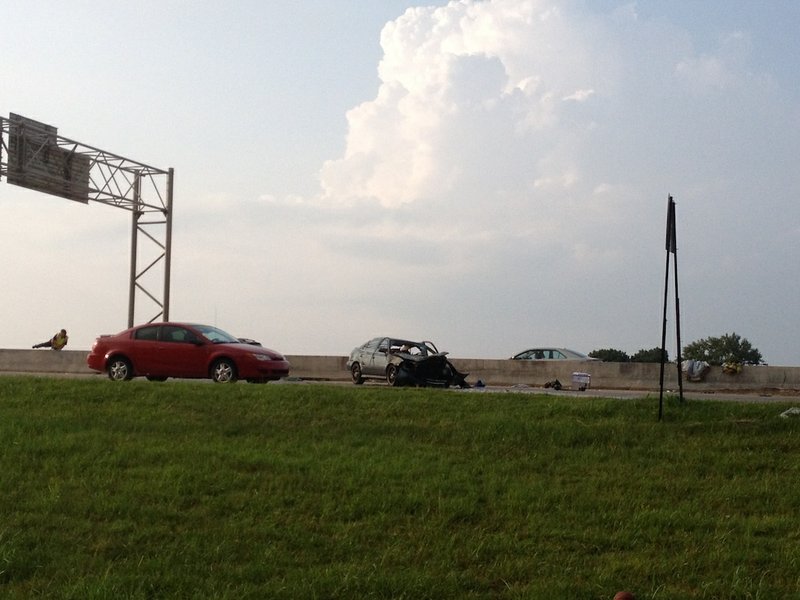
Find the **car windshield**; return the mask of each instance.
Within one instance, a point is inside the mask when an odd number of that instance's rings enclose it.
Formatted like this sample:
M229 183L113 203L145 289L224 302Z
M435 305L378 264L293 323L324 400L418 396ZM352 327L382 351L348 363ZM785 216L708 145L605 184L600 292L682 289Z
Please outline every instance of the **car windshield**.
M238 339L224 331L212 326L200 325L195 325L196 329L200 331L208 340L215 344L224 343L240 343Z
M588 356L582 353L575 351L566 349L546 348L536 348L527 350L515 356L514 358L536 360L567 360L571 359L586 360L591 360Z
M434 345L430 342L415 342L404 340L391 340L389 348L389 352L394 353L406 353L415 356L430 356L438 353Z

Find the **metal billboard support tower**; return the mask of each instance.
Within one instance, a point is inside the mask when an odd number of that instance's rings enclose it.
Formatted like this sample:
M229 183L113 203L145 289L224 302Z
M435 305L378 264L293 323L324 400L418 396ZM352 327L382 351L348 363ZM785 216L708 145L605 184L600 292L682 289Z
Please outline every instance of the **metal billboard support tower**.
M132 216L131 237L131 254L128 307L128 326L133 326L136 319L136 299L138 291L154 303L159 311L147 321L169 320L173 190L174 169L160 169L60 136L54 127L11 113L8 119L0 117L0 181L4 175L9 183L83 203L93 201L130 211ZM152 243L150 261L143 267L139 266L145 250L139 243L140 234ZM153 283L147 279L159 267L163 275L162 294L153 290Z

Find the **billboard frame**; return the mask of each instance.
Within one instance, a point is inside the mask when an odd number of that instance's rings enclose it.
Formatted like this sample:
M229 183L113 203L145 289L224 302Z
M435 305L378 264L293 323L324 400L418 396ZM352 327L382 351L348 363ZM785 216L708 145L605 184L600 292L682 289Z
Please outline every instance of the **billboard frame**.
M131 247L127 322L129 328L136 323L136 298L144 296L156 305L158 312L146 321L169 320L170 285L171 274L174 168L160 169L59 135L55 127L10 112L9 118L0 117L0 181L5 177L7 182L36 191L84 203L96 202L129 211L131 215ZM149 289L143 278L157 266L163 269L163 286L160 291ZM138 263L146 250L139 244L140 233L156 252L155 258L142 268ZM81 176L79 186L72 185L74 174L71 169L76 162ZM84 181L81 175L85 170L89 177Z

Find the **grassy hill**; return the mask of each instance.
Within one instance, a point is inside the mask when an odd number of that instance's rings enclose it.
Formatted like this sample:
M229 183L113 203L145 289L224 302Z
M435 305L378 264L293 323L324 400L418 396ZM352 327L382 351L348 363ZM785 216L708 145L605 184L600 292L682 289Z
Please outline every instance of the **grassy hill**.
M360 598L611 598L618 589L629 589L642 598L800 598L800 530L796 512L800 502L800 421L778 416L791 405L666 401L664 420L657 422L657 401L566 398L528 394L299 384L215 385L204 382L111 382L106 380L0 377L0 596L7 598Z

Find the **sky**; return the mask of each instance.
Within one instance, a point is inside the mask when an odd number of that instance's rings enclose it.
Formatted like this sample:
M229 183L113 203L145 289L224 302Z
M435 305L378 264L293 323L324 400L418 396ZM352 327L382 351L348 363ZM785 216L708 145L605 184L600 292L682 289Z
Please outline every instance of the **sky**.
M790 0L627 1L623 0L380 0L97 1L0 0L0 116L16 113L56 127L62 136L159 168L175 170L169 318L211 324L287 354L346 355L358 344L381 335L431 340L454 358L505 358L534 346L560 346L584 352L612 347L630 353L661 346L665 291L667 350L675 357L678 333L673 272L677 271L681 345L733 332L750 341L770 365L800 366L796 307L800 292L800 37L800 3ZM28 348L63 327L70 333L69 350L89 349L95 337L127 328L131 225L128 211L94 202L85 205L1 182L0 186L0 238L3 244L0 348ZM669 195L675 200L677 252L671 259L667 290L665 228ZM136 322L148 321L158 311L138 296Z

